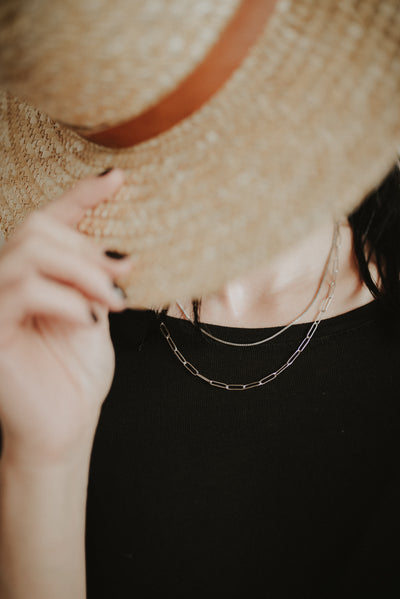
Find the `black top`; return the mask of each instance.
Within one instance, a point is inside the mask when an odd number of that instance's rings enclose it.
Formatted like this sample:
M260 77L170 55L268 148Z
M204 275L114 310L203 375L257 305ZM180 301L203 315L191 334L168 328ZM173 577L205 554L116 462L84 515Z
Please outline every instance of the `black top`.
M311 598L376 596L388 598L400 596L399 564L400 504L399 455L400 406L399 402L400 360L399 334L380 322L378 308L374 303L322 322L307 348L290 368L266 386L241 392L216 389L188 373L171 351L152 312L128 311L110 316L112 336L116 351L116 370L113 385L103 407L93 449L88 496L87 529L88 598L135 598L171 596L188 598L225 597ZM206 376L229 382L246 382L261 378L283 364L298 346L310 326L298 323L269 344L248 349L229 348L206 339L188 322L166 316L165 321L180 351ZM244 329L210 326L212 332L230 340L246 342L272 334L276 329Z

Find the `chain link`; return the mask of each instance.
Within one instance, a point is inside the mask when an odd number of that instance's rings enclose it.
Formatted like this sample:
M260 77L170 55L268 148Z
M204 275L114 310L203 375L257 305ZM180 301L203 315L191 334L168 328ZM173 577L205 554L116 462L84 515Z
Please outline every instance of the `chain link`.
M301 317L305 315L311 308L314 304L319 294L326 279L327 274L332 257L333 254L338 241L338 231L339 223L335 223L331 246L318 287L315 292L310 302L302 312L286 325L270 336L266 338L253 342L245 343L239 343L226 340L216 336L210 333L205 326L199 327L201 332L216 342L226 345L236 347L252 347L265 344L282 334L299 321ZM176 300L176 303L181 312L185 317L189 321L194 325L193 321L187 313L179 301Z
M309 328L306 335L299 345L286 362L278 369L270 373L258 380L247 383L227 383L209 378L199 372L197 368L187 360L177 347L167 327L164 322L160 322L160 330L174 354L185 368L193 375L208 383L210 386L232 391L241 391L255 388L263 386L274 380L283 372L293 364L305 349L316 332L323 317L329 308L334 296L336 285L336 280L339 267L339 228L336 224L334 249L332 263L332 279L329 285L327 295L321 302L318 314L316 318Z

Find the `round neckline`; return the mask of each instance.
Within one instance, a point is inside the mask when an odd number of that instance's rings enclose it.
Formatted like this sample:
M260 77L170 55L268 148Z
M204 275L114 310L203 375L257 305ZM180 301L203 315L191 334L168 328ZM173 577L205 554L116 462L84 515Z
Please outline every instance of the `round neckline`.
M376 312L378 308L376 300L373 300L368 303L341 314L326 318L321 321L318 330L318 337L322 338L336 333L351 330L376 319ZM251 342L272 335L281 329L286 325L263 327L237 327L214 324L213 323L201 322L201 326L206 327L209 332L229 341L239 342ZM283 333L281 337L276 338L273 342L279 343L280 341L285 342L298 339L299 335L305 334L312 325L314 321L294 324ZM170 324L176 331L179 330L184 333L190 332L194 329L193 324L189 321L179 317L166 315L161 318L168 324Z

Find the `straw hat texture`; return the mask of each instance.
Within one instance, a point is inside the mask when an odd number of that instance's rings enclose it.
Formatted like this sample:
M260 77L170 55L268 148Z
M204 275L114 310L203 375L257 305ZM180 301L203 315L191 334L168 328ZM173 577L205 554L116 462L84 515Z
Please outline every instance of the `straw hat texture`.
M131 307L157 305L214 291L227 281L267 261L307 234L331 215L335 219L348 213L378 184L397 160L400 142L400 0L277 0L259 35L233 74L200 108L163 133L128 148L109 148L84 138L82 131L97 131L139 115L173 92L205 59L245 1L251 6L251 0L42 0L2 0L0 14L0 228L6 238L33 209L52 201L82 177L100 172L110 166L123 168L128 180L121 190L85 216L77 228L105 247L137 256L137 266L131 279L122 281Z

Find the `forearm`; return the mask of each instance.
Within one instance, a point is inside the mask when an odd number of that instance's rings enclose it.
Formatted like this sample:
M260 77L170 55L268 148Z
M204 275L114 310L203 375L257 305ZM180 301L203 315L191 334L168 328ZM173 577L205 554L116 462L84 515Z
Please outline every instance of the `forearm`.
M56 464L35 466L23 464L4 455L0 462L0 598L5 599L81 599L86 598L85 573L85 551L84 547L86 496L90 448L88 447L67 464Z

